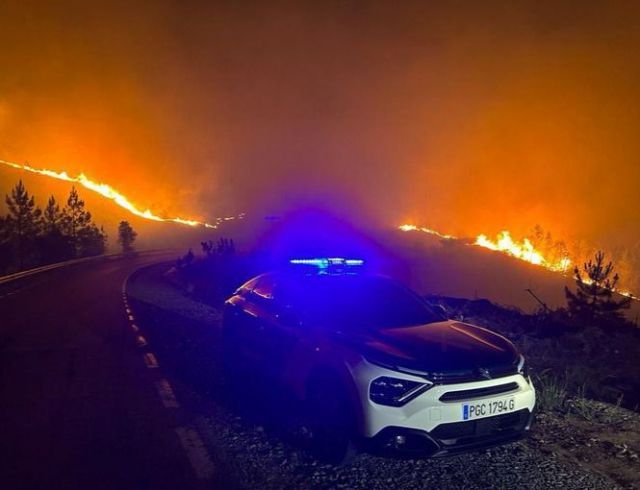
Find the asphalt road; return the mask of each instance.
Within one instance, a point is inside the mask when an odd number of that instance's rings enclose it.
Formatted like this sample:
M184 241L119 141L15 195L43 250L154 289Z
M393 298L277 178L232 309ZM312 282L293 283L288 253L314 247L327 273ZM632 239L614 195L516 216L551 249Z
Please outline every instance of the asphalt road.
M162 388L146 365L126 311L122 293L123 283L132 271L144 265L164 259L161 255L142 254L138 257L101 260L43 273L0 286L0 487L4 489L70 489L181 488L196 487L198 482L184 445L189 443L189 431L163 403Z
M219 310L191 300L166 280L167 265L144 267L174 256L144 255L74 265L0 285L0 489L181 489L198 488L283 489L314 488L329 489L517 488L600 489L616 488L612 480L522 442L475 453L436 460L405 460L363 454L351 465L336 467L319 463L303 451L290 432L289 420L279 417L284 400L270 386L248 390L246 400L229 395L220 372ZM122 286L129 276L125 295Z

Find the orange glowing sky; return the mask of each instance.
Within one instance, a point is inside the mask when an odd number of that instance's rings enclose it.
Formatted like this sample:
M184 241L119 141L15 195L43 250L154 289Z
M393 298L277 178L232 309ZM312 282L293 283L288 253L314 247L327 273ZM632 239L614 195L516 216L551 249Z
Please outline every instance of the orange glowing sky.
M388 226L411 221L459 236L492 235L506 228L519 235L539 223L559 237L572 236L603 244L635 246L639 243L640 125L640 30L640 6L634 2L451 2L384 2L366 5L343 2L299 3L157 1L145 6L134 2L48 2L8 0L0 5L0 158L89 176L110 184L157 214L205 219L240 213L275 214L303 202L320 203ZM33 176L27 184L44 202L45 194L67 189ZM18 177L14 171L0 168L0 189L5 193ZM118 210L104 207L105 219L123 219Z

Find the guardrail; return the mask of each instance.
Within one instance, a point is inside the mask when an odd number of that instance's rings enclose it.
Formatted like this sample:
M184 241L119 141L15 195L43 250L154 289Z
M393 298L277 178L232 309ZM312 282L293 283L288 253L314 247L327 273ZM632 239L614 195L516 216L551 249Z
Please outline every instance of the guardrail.
M23 271L8 275L0 276L0 285L11 281L37 274L43 272L55 269L97 260L104 259L118 258L125 257L125 254L119 253L112 253L114 254L100 255L69 260L67 261L50 264L40 267ZM166 250L153 250L138 252L141 253L148 254L159 253L166 253L174 251L166 248Z
M118 253L116 254L100 255L69 260L67 261L50 264L40 267L23 271L8 275L0 276L0 284L2 284L18 279L50 270L95 260L119 256L123 255Z

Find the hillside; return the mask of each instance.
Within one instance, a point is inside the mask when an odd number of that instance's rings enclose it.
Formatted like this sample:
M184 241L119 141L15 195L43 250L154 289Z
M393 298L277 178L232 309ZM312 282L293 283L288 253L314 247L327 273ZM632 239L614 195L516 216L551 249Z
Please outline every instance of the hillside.
M398 232L390 237L402 258L410 265L407 278L414 288L423 293L455 297L474 298L485 298L502 305L516 307L526 312L536 311L541 306L527 290L529 289L552 309L567 305L563 287L575 288L575 283L571 276L565 276L493 251L470 245L458 240L442 240L428 235ZM640 310L640 301L634 301L626 316L630 321L639 322Z

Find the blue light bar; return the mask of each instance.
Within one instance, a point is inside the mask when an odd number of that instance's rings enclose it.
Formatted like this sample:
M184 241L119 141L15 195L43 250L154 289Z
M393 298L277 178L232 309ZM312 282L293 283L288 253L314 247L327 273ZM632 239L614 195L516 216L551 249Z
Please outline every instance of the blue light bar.
M345 259L345 265L352 266L359 266L364 265L364 260L360 259Z
M305 265L317 267L321 271L325 271L331 267L334 268L338 268L346 266L350 267L357 266L364 266L364 260L360 259L348 259L337 257L331 257L329 258L308 258L290 259L289 263L293 265Z

